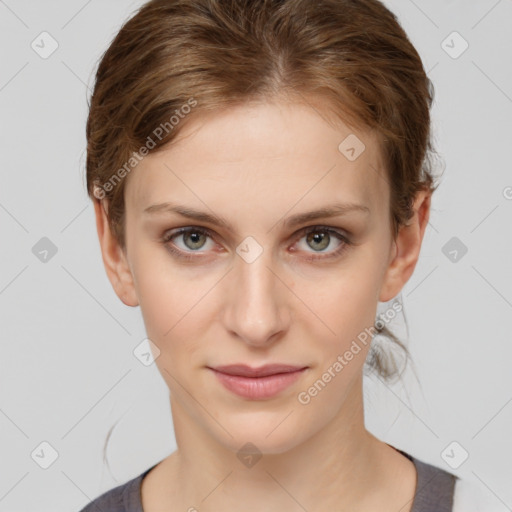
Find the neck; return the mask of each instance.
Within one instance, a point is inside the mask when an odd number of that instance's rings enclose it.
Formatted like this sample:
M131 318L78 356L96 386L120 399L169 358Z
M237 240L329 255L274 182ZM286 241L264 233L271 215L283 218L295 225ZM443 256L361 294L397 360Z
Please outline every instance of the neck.
M374 490L383 482L383 450L393 450L365 430L361 378L355 381L342 406L332 420L305 441L279 453L265 453L254 463L254 459L247 459L247 464L242 463L237 456L237 450L220 443L195 419L190 417L181 404L170 399L178 448L169 458L169 495L173 494L175 504L177 496L183 510L204 510L222 510L228 512L242 509L249 511L316 510L361 511L375 500ZM246 444L244 439L238 446Z

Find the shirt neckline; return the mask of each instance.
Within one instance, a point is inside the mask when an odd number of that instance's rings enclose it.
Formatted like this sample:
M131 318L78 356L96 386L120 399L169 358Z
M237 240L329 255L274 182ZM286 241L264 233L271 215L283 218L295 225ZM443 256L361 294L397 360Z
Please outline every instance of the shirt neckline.
M420 493L425 490L436 474L444 478L451 477L451 481L445 481L444 484L452 489L457 477L441 469L422 462L409 454L387 443L386 444L404 456L414 464L416 471L416 485L411 510L411 512L422 512L421 504L424 497L419 497ZM139 475L139 476L132 480L123 493L123 502L127 512L143 512L141 490L142 482L148 473L165 459L162 459ZM452 504L450 503L446 511L451 511Z

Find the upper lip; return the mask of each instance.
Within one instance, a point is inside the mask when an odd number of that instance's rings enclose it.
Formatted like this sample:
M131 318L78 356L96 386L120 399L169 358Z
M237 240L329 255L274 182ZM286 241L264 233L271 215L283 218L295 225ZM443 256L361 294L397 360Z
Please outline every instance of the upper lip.
M208 367L224 374L247 377L262 377L282 373L288 373L304 369L306 366L297 366L282 364L270 364L255 368L249 366L244 364L236 364L232 365L229 365L213 367Z

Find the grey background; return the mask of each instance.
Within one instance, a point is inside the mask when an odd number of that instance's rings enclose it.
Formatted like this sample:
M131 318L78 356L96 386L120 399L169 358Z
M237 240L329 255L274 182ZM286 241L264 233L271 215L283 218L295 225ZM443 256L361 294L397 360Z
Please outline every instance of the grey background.
M125 306L114 293L103 269L91 203L86 195L84 177L87 100L98 60L123 22L142 1L0 0L1 66L0 70L1 148L0 224L2 233L0 279L1 350L0 365L0 511L76 511L101 492L134 477L175 449L167 389L154 364L146 368L132 353L145 336L140 311ZM375 378L365 380L367 426L376 436L420 458L478 483L512 511L512 388L510 322L512 315L512 176L510 158L512 127L512 0L448 1L393 0L385 2L397 15L421 55L437 90L433 113L436 144L446 166L443 182L433 199L433 208L419 263L401 296L410 328L408 343L421 387L409 368L402 382L388 387ZM49 32L60 46L45 60L30 47L43 30ZM442 454L454 440L459 444L450 455L456 458L466 449L470 457L456 469L450 468ZM58 250L43 263L35 254L46 236ZM445 255L454 236L456 246L466 245L467 253L455 262ZM456 30L470 45L457 59L444 50L448 44L452 53L461 49L461 40L446 38ZM108 430L115 424L108 447L108 467L102 464L102 449ZM50 462L52 450L41 442L51 445L59 457L45 470L39 465ZM403 317L394 328L403 327Z

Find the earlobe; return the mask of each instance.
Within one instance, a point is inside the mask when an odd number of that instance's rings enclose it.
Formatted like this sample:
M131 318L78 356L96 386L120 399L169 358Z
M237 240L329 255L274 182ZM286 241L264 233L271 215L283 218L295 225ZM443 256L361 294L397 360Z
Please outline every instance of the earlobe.
M106 199L99 200L95 199L94 204L97 231L104 265L108 277L116 294L125 305L133 307L139 305L138 299L136 294L132 272L128 262L126 253L122 249L113 235L110 228L107 215L108 203Z
M394 298L402 289L411 276L418 261L425 230L430 216L431 193L428 191L420 191L416 196L413 207L414 215L409 221L407 225L401 226L399 231L393 244L395 256L391 260L387 268L383 283L380 292L379 301L386 302Z

